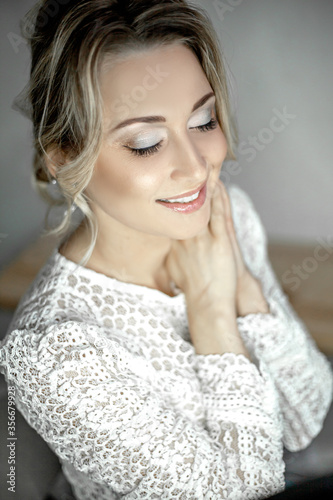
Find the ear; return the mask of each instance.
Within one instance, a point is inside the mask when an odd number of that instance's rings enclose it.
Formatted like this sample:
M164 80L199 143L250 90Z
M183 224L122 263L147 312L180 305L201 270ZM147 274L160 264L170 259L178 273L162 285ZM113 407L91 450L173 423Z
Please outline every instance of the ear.
M60 148L56 147L50 147L46 150L46 154L44 156L44 160L47 168L52 177L56 178L57 170L58 168L66 163L66 160L64 152L58 149Z

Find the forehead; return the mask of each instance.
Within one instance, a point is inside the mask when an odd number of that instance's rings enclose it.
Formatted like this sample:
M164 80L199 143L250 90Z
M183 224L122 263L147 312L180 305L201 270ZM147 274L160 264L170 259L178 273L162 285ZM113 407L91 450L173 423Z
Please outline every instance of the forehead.
M161 47L131 53L121 60L115 62L106 59L100 75L100 85L105 111L110 110L120 118L125 118L137 115L138 111L142 110L146 113L156 111L156 106L161 111L169 106L184 108L187 104L191 107L196 100L201 97L203 93L210 91L211 87L195 54L186 46L178 44Z

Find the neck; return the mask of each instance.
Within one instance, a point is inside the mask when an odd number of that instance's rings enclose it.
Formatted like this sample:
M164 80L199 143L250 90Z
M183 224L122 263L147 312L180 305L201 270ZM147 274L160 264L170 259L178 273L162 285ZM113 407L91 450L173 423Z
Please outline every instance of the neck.
M98 237L92 254L85 267L119 280L160 290L169 295L173 295L170 285L170 280L165 267L165 260L170 250L171 242L169 238L144 233L124 226L117 221L113 221L112 227L99 226ZM63 255L73 261L79 262L87 248L90 238L88 230L85 224L81 223L60 250Z

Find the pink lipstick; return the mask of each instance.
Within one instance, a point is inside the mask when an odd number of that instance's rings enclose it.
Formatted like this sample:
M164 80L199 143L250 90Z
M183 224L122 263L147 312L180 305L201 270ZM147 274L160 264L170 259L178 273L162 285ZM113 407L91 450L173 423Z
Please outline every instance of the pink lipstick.
M206 189L207 183L205 183L202 187L198 189L181 195L174 198L157 200L156 201L160 204L171 210L184 213L191 213L196 211L200 209L204 203L206 199Z

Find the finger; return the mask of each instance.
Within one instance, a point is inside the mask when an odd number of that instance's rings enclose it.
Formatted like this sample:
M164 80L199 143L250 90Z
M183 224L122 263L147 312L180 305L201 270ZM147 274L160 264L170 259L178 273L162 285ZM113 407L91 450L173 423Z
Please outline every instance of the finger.
M225 217L228 225L233 228L233 220L231 206L229 195L225 186L222 182L223 181L219 180L219 184L221 191L224 208Z
M226 232L226 226L224 212L224 206L222 194L221 187L217 181L215 188L212 198L211 203L211 214L210 219L209 226L211 233L215 236L221 235L222 233Z
M239 274L243 272L245 266L241 250L240 249L233 219L229 194L221 181L221 185L223 196L224 206L229 234L230 239L233 249Z
M233 228L230 232L230 239L234 253L237 268L238 276L240 276L243 272L245 268L245 266L242 253L240 249L236 233L234 227Z

